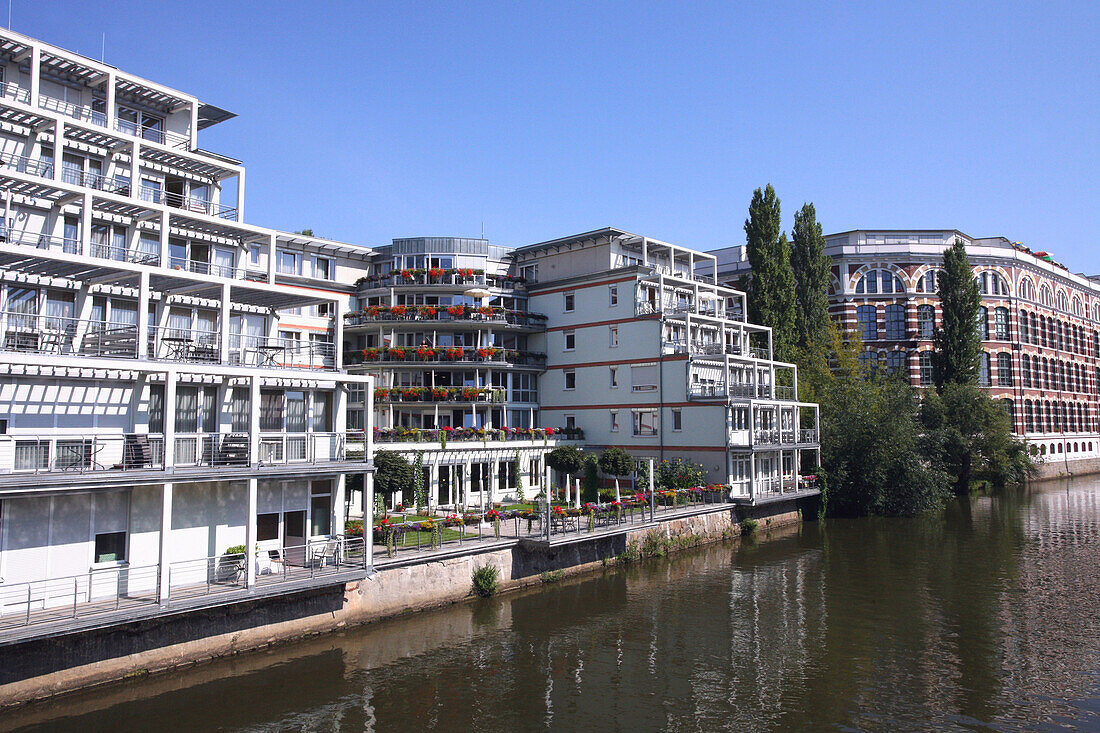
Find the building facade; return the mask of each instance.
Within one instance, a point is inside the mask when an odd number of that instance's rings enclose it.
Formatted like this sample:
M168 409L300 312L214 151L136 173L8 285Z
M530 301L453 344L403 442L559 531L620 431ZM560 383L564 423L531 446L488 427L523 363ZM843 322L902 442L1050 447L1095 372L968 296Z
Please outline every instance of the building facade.
M830 312L845 328L860 332L865 348L862 358L864 364L904 375L915 387L932 385L932 337L942 318L936 284L943 265L943 253L957 238L963 240L981 292L981 310L977 326L984 344L979 379L993 397L1002 400L1012 419L1014 432L1032 444L1043 462L1066 462L1098 457L1100 448L1100 281L1082 274L1074 274L1051 255L1002 238L974 238L956 230L858 230L826 236L826 252L832 259L832 277L829 290ZM716 250L718 279L735 283L749 270L743 246Z
M245 171L239 161L199 148L199 131L233 115L186 94L21 35L3 30L0 37L0 385L0 614L30 614L67 604L75 609L100 598L159 604L180 593L196 593L227 572L240 573L227 587L247 589L317 564L316 550L331 553L347 513L346 478L370 473L370 409L348 430L348 391L369 392L371 377L347 374L338 348L349 288L333 287L342 269L369 256L369 250L253 226L243 221ZM313 338L283 332L281 314L308 311L325 324ZM241 562L226 563L221 559L232 547L241 547Z

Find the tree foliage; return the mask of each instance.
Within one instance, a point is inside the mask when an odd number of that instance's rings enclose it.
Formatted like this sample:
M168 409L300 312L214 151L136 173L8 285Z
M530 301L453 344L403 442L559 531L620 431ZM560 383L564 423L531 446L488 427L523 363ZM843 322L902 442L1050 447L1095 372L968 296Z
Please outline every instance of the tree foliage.
M982 350L980 336L976 327L980 304L980 294L962 240L957 237L954 244L944 252L944 269L940 277L938 291L942 314L942 326L935 333L932 359L934 384L941 390L948 383L977 384L979 365Z
M925 392L920 414L924 430L924 453L954 479L955 494L966 495L974 481L987 481L994 485L1019 482L1029 477L1035 471L1024 445L1011 434L1011 421L1001 401L992 399L982 388L969 384L947 383L940 393L929 390Z
M797 342L795 280L791 265L791 250L785 234L781 232L780 202L770 184L763 190L755 189L744 226L746 234L746 251L751 270L747 291L749 318L752 322L772 328L773 347L776 358L790 361L794 355L794 347Z
M583 468L583 454L575 445L564 445L556 448L546 454L546 464L553 469L572 476L579 475Z
M390 451L380 450L375 452L374 463L376 470L374 480L375 493L386 495L409 488L413 484L414 478L414 469L403 455Z
M655 486L660 489L685 489L703 485L705 483L706 473L705 467L696 462L679 458L675 458L671 460L663 460L656 467Z
M630 455L618 447L609 447L600 454L598 461L598 465L601 472L608 476L612 476L616 477L629 475L634 469L634 462Z
M807 203L796 213L792 233L791 264L796 284L796 331L801 351L820 351L829 338L828 289L830 275L831 259L825 253L825 242L821 225L816 218L816 212L813 203Z

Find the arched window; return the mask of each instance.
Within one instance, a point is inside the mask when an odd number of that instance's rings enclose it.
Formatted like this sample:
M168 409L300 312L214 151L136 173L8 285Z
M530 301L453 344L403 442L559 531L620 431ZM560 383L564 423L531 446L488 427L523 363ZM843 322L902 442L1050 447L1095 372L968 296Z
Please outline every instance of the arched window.
M1072 300L1072 310L1073 314L1079 316L1083 315L1084 311L1083 305L1081 299L1075 296Z
M935 310L933 305L920 305L917 309L918 332L921 339L929 339L933 338L935 329Z
M1008 295L1009 293L1007 282L1000 274L994 271L985 271L978 274L976 278L978 282L980 291L984 295Z
M916 289L917 293L925 293L934 294L938 292L938 288L939 280L942 275L943 270L933 269L928 270L918 278Z
M905 289L901 279L894 273L888 270L871 270L865 273L857 282L855 290L856 294L899 293L904 293Z
M906 321L905 306L900 303L892 303L885 306L885 338L892 340L903 340L906 336Z
M1019 284L1018 293L1020 298L1030 301L1035 301L1035 290L1034 285L1030 278L1025 277L1020 280Z
M1038 345L1040 340L1040 336L1038 326L1038 319L1035 313L1030 313L1031 329L1031 344Z
M1030 359L1029 355L1025 353L1026 354L1021 354L1021 371L1024 388L1030 388L1032 385L1032 380L1030 368Z
M931 386L933 383L932 351L922 351L919 355L919 373L921 386Z
M889 351L886 356L886 366L887 372L891 375L904 377L908 382L907 365L907 354L903 351Z
M1019 321L1020 339L1022 343L1029 343L1030 335L1029 328L1028 313L1025 311L1021 311Z
M878 338L877 319L877 314L876 307L872 305L862 305L857 308L857 320L860 331L861 337L864 341L874 340Z
M989 336L988 321L988 309L983 306L978 310L977 331L980 339L984 340L988 340Z
M1007 308L1003 307L998 307L994 309L995 339L1005 341L1009 340L1009 314Z
M1008 352L1001 352L997 354L997 380L998 386L1013 386L1012 375L1011 354Z
M1015 407L1013 401L1010 399L1004 399L1000 401L1002 402L1002 407L1003 407L1010 422L1012 432L1016 432Z
M1053 307L1054 303L1053 293L1048 285L1045 284L1040 287L1039 294L1039 301L1043 306Z
M1069 303L1068 298L1065 292L1060 290L1056 295L1056 306L1058 310L1067 311L1069 310Z
M870 372L877 370L878 366L878 354L876 350L866 349L860 353L859 358L861 368L865 371Z
M1029 400L1025 402L1025 432L1034 432L1034 414L1032 402Z
M980 357L978 378L980 386L987 387L991 386L990 356L987 352L983 352Z

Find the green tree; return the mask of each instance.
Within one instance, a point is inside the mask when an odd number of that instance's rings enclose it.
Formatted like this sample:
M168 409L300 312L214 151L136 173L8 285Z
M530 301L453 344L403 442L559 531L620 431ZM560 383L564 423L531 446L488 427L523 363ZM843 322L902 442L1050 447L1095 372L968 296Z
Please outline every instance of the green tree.
M585 502L597 503L599 500L599 491L598 460L597 456L591 453L585 453L583 457L582 500Z
M618 447L609 447L600 454L598 461L599 470L605 474L614 477L615 487L615 501L621 501L619 477L629 475L634 469L634 462L630 455Z
M785 234L781 233L780 203L772 186L768 184L764 190L755 189L749 208L749 216L745 223L747 257L751 268L748 290L748 316L752 322L772 328L773 347L776 358L787 361L792 360L794 347L797 342L795 280L791 265L790 245Z
M942 313L942 327L935 332L932 359L934 383L939 391L948 383L976 384L982 348L980 337L976 327L980 304L980 292L973 275L962 239L956 238L954 244L944 252L944 269L940 277L938 291Z
M560 446L547 453L545 458L547 466L569 476L576 476L582 473L584 466L584 454L573 444ZM548 491L551 487L547 487L547 497L552 497L552 492Z
M923 452L953 478L956 495L967 495L973 482L982 481L999 486L1024 480L1035 471L1023 443L1014 438L1011 432L1011 421L1001 401L992 399L983 389L971 384L947 383L940 392L928 391L923 397L920 416L925 430Z
M705 483L706 471L702 464L680 458L662 461L657 465L655 481L657 488L666 490L673 489L685 489L700 486Z
M816 213L813 203L806 203L795 215L792 239L791 264L796 284L796 330L800 346L803 351L821 351L829 336L828 289L832 259L825 254L825 242L821 225L816 219Z
M412 486L414 479L414 471L408 460L403 455L390 451L380 450L375 453L374 461L375 469L374 486L376 494L387 497L393 493L401 491Z

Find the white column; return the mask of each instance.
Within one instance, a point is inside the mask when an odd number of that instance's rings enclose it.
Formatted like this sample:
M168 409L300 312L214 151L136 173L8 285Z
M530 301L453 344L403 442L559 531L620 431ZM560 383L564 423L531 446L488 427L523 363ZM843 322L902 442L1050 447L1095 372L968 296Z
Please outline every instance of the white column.
M190 115L191 119L189 131L190 137L190 143L188 147L189 150L195 150L198 146L197 138L198 130L198 104L197 101L190 104Z
M168 211L162 211L159 216L160 222L159 238L160 254L160 263L161 267L166 269L170 268L169 247L170 221ZM137 186L137 181L132 182L132 186Z
M52 180L57 181L61 181L61 174L64 151L64 123L60 120L56 120L53 125L54 131L54 164L52 168L51 175Z
M164 483L162 487L162 505L159 538L158 560L159 568L158 593L158 602L163 603L169 599L170 577L168 545L172 524L172 513L173 483Z
M221 364L229 364L230 338L230 322L231 318L230 299L231 288L229 283L223 283L221 290L219 321L219 360Z
M347 521L346 500L346 474L339 474L335 480L332 496L333 503L332 514L332 527L330 530L330 535L344 534L346 519Z
M268 239L267 281L270 283L275 283L276 265L277 246L276 237L273 233Z
M81 217L81 232L82 250L84 254L90 254L92 215L92 199L91 195L86 193L82 196ZM55 157L55 166L60 166L60 159Z
M237 216L236 221L240 222L244 222L244 206L245 184L245 171L242 167L238 173L238 181L236 197Z
M116 103L116 74L113 72L108 72L106 84L106 123L108 130L115 131L115 122L117 114Z
M373 570L374 543L373 532L374 504L374 472L364 472L363 477L363 526L366 560L368 572Z
M91 294L89 285L84 284L76 291L75 310L77 320L76 329L73 338L73 353L81 353L84 347L83 341L87 333L94 300Z
M574 507L579 509L582 501L582 478L575 478L574 497ZM571 479L567 479L567 481Z
M166 469L174 468L175 450L176 392L178 372L168 370L165 374L165 400L163 412L164 416L164 464Z
M134 141L131 145L131 158L129 171L130 183L130 196L136 199L140 197L140 145L138 141Z
M249 461L252 466L258 465L260 458L260 378L253 374L249 379L249 412L250 416L249 433Z
M257 566L256 546L257 540L257 504L258 480L253 477L247 480L247 505L245 543L246 582L248 588L254 587L256 582Z
M343 369L343 349L344 303L343 299L337 299L334 303L333 347L334 349L334 368L338 371Z
M138 322L137 355L140 360L148 359L149 310L148 306L150 298L150 276L148 271L142 271L139 276Z
M41 58L41 49L37 46L32 46L30 60L30 105L37 109L40 105Z

